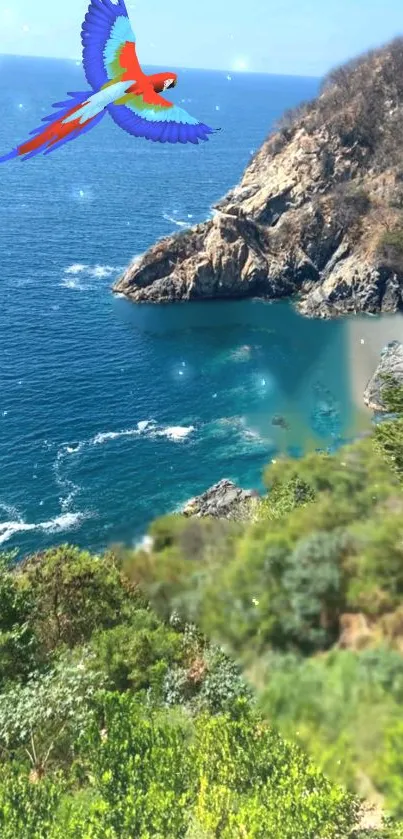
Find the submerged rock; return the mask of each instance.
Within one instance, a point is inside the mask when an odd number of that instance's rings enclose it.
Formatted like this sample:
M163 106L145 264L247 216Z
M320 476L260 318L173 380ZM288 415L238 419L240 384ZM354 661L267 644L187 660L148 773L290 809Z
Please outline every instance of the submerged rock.
M138 259L119 278L114 290L137 302L162 302L258 296L272 300L294 295L299 312L307 316L328 318L355 312L393 312L403 307L403 182L401 164L403 153L403 38L330 74L316 100L300 107L267 139L246 169L240 183L217 204L213 219L160 241Z
M274 415L271 421L271 423L274 427L278 427L284 430L288 430L290 427L288 422L284 416L280 415Z
M221 518L236 519L247 517L250 513L254 502L259 496L258 492L251 490L244 490L228 479L223 479L202 494L188 501L182 511L183 515L190 517L200 517L209 516Z
M382 350L380 361L376 370L368 383L364 393L364 402L370 409L376 412L386 412L387 410L383 400L382 393L385 386L385 376L392 378L397 385L403 386L403 344L398 341L392 341Z

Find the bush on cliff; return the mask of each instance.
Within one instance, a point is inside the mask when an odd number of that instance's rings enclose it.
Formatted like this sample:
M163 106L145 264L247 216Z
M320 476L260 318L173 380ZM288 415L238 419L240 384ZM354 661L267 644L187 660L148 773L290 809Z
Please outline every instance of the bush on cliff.
M120 839L189 839L193 836L258 839L269 834L274 839L301 839L347 835L357 822L358 801L323 777L300 749L285 742L253 708L249 691L236 666L220 648L210 644L196 628L183 623L173 615L169 624L159 619L121 570L120 560L116 555L96 556L64 546L32 559L14 571L4 557L2 584L5 626L30 625L38 654L28 675L17 666L0 693L0 834L3 839ZM80 590L77 599L87 607L88 624L66 596Z

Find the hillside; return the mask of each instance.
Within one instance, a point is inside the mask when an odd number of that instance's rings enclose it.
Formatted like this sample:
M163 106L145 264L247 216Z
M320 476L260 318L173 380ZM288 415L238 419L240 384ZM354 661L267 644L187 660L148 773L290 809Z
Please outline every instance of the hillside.
M400 377L386 372L399 366L402 345L393 344L384 353L372 384L378 389L381 375L388 375L377 397L387 414L370 436L331 455L318 452L269 464L264 478L269 493L251 502L223 481L214 496L228 518L213 517L208 496L195 500L186 512L154 521L147 547L126 550L117 547L99 556L64 545L30 557L16 566L13 555L0 555L0 833L2 839L276 839L403 839L403 731L401 715L403 696L403 390ZM243 501L240 519L228 515L235 501Z
M276 132L269 136L244 173L240 183L221 200L211 220L160 241L129 267L113 288L136 302L154 302L259 296L272 299L298 294L297 306L307 316L333 317L348 312L390 312L402 308L403 266L403 38L331 72L318 98L285 115Z

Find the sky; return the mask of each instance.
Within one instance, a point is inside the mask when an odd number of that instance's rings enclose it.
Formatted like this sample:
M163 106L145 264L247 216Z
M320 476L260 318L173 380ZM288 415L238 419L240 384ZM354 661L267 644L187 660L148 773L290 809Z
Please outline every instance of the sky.
M403 0L135 0L127 0L127 6L137 41L137 49L140 62L145 65L160 65L166 68L184 67L313 76L321 76L331 68L370 48L384 43L399 34L403 34ZM60 57L76 59L81 58L80 29L90 0L0 0L0 53Z

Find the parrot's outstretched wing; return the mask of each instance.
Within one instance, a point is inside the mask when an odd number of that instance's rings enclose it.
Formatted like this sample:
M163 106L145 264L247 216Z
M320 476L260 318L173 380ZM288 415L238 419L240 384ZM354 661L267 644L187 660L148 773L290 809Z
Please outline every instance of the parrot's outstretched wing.
M113 79L126 79L139 80L143 75L137 57L135 40L124 1L112 2L112 0L91 0L82 28L81 37L83 48L83 65L87 80L94 90L98 90Z
M134 136L141 137L155 142L184 143L190 142L196 144L201 140L207 140L209 134L215 133L213 129L193 117L185 110L173 104L157 94L151 86L146 86L142 91L139 85L135 93L129 92L120 100L108 106L108 110L113 120L123 129Z

